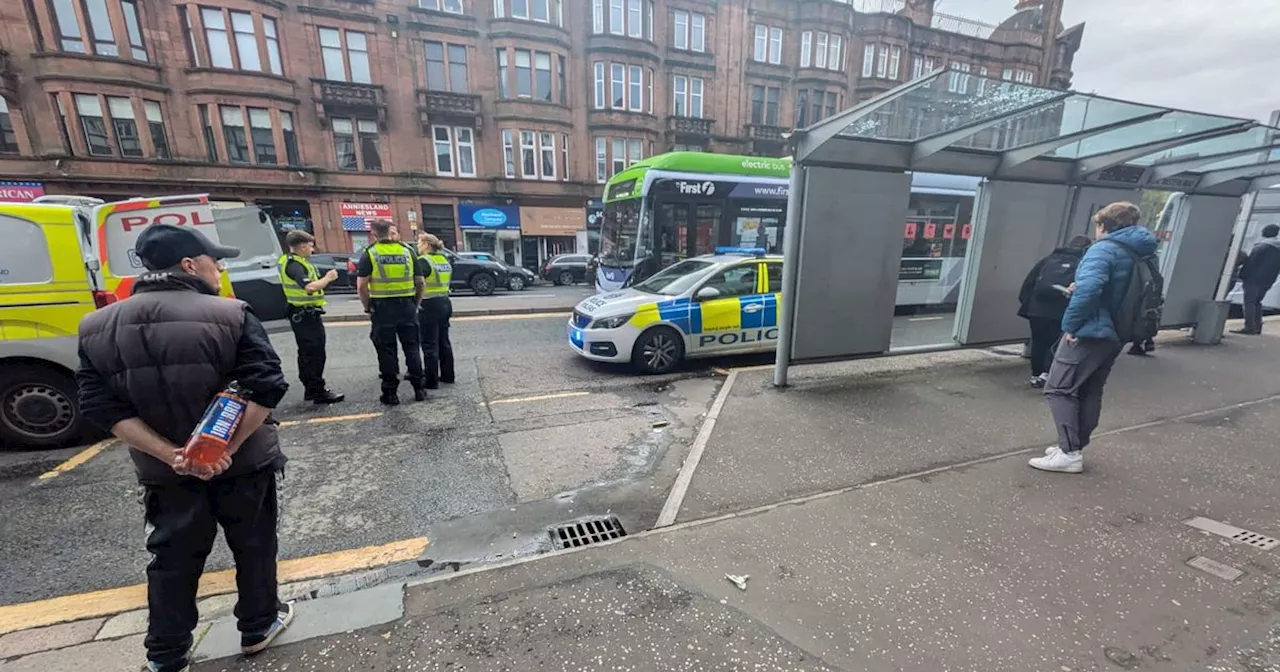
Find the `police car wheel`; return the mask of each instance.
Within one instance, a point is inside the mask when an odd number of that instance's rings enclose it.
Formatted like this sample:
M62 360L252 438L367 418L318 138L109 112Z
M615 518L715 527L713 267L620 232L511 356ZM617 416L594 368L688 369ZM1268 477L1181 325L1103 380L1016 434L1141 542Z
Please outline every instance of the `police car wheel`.
M633 347L632 364L643 374L659 374L669 372L675 368L683 358L684 350L683 340L678 332L668 327L660 326L649 329L640 336Z
M74 381L67 375L39 366L0 366L0 445L22 447L40 448L61 446L76 438L79 432L79 413L76 403L76 390Z

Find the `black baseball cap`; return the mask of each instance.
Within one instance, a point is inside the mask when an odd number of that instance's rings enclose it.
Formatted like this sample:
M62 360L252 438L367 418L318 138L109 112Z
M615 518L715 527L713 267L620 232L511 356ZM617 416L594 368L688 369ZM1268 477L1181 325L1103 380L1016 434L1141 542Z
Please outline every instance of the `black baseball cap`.
M176 265L184 258L192 258L205 255L217 260L237 257L241 253L238 248L215 244L200 232L190 227L181 227L170 225L156 224L148 227L140 234L136 242L135 251L147 269L153 271L167 269Z

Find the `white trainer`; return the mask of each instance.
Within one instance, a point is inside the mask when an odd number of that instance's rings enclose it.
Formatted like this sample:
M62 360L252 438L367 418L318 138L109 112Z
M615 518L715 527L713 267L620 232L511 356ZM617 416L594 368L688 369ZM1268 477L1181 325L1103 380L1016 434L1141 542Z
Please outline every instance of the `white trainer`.
M1051 456L1055 453L1060 452L1060 447L1056 444L1045 449L1044 454L1046 457Z
M1043 457L1033 458L1029 461L1029 466L1038 470L1063 473L1081 473L1083 469L1083 461L1081 452L1069 453L1056 451Z

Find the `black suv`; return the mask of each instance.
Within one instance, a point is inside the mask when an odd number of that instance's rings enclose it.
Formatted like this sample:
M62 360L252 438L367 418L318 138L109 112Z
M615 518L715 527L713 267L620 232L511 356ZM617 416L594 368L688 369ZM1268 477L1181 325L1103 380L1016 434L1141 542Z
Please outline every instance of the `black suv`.
M588 264L591 259L590 255L580 254L566 254L553 257L546 262L542 269L541 274L544 279L551 281L556 285L568 285L586 281Z
M451 289L469 289L481 296L492 295L497 287L509 287L509 274L507 268L501 262L461 256L446 249L443 253L448 257L452 268Z

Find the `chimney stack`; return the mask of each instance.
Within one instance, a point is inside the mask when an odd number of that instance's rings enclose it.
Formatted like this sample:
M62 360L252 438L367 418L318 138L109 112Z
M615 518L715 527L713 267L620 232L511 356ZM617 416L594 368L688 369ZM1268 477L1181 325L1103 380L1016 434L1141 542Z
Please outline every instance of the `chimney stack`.
M906 0L902 14L911 20L915 24L923 26L931 26L936 0Z
M1015 7L1015 11L1019 11L1040 6L1043 4L1043 0L1018 0Z

